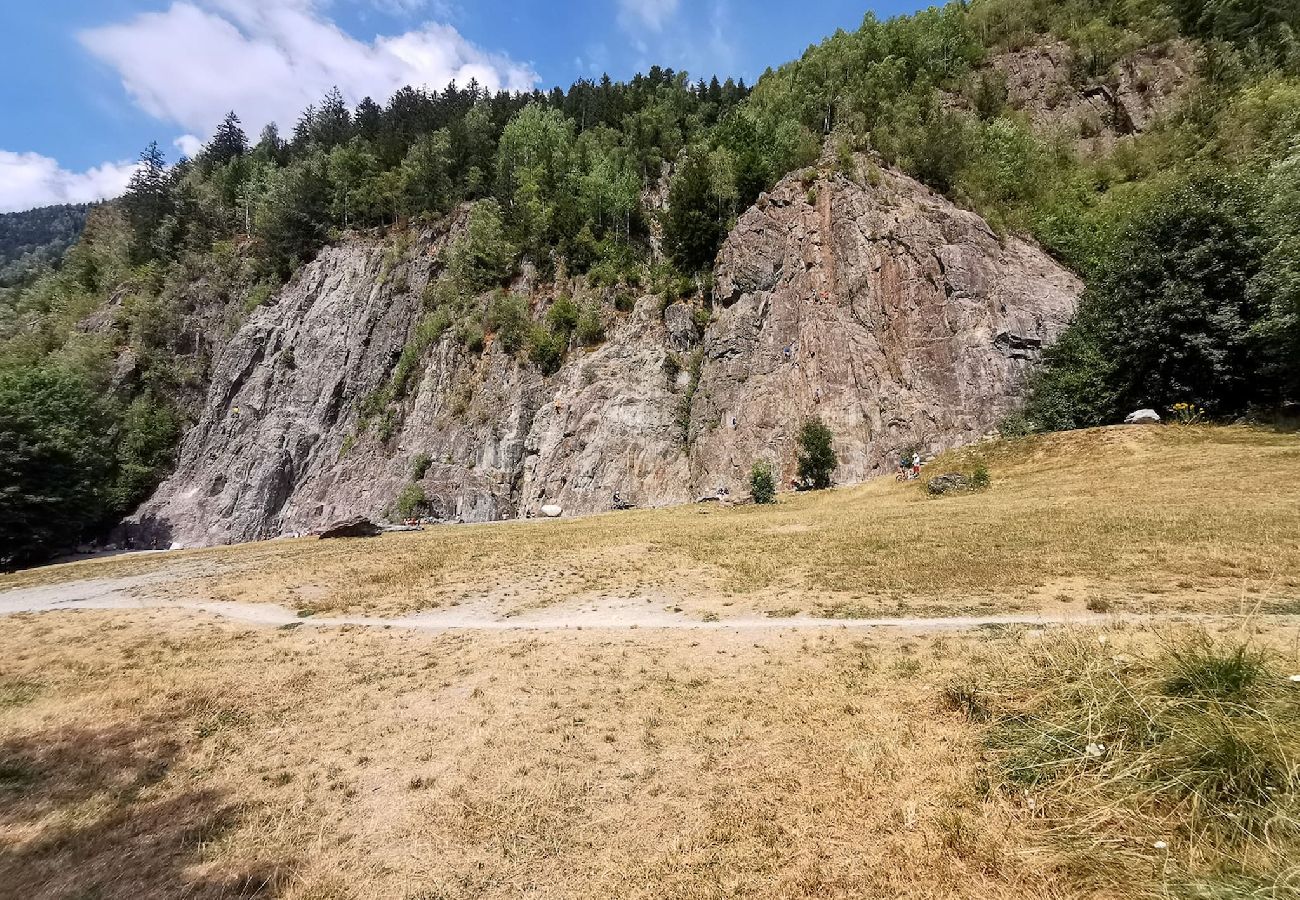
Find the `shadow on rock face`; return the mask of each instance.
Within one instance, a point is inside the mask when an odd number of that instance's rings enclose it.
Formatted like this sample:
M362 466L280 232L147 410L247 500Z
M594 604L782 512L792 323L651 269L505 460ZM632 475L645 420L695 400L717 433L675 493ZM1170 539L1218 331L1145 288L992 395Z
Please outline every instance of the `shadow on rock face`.
M125 724L102 729L52 728L0 741L0 834L16 836L0 843L0 895L35 900L47 898L95 898L99 900L152 897L219 898L275 897L281 893L293 872L292 864L279 861L202 874L203 848L238 825L246 807L215 789L165 790L164 784L182 749L173 725L158 722Z

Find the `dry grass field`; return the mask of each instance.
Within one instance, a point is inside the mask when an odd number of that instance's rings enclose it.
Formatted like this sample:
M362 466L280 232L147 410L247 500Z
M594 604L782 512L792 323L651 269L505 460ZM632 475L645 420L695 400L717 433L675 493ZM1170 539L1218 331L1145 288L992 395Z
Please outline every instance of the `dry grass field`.
M276 603L312 612L397 615L469 604L505 617L560 604L640 604L698 619L749 612L780 617L802 614L846 618L1102 608L1140 612L1300 612L1300 435L1245 428L1106 428L990 444L932 462L926 476L983 462L993 477L989 491L931 500L918 485L886 480L820 494L788 496L771 508L695 506L611 514L582 519L443 528L364 541L289 540L174 554L93 561L0 577L0 588L176 568L189 576L175 586L175 596Z
M0 594L148 576L132 585L150 608L22 613L0 618L0 898L286 898L290 900L505 898L931 898L1290 897L1300 888L1300 672L1300 436L1241 428L1112 429L988 445L935 462L931 472L988 466L990 490L937 500L893 480L756 507L639 511L580 520L455 528L350 542L295 541L74 563L0 578ZM855 617L1101 609L1204 615L1200 626L1153 618L1083 627L857 628ZM397 615L472 609L503 623L561 610L572 627L427 629L323 625L325 614ZM290 606L309 617L280 627L243 624L166 603L186 596ZM590 609L621 610L628 620L590 627ZM670 627L647 627L628 611L644 606Z
M249 629L208 621L179 626L173 612L18 616L0 634L0 896L18 898L254 897L323 898L1007 898L1161 896L1168 853L1154 849L1153 837L1171 841L1175 865L1206 866L1201 844L1167 817L1117 811L1102 842L1065 852L1051 834L1068 800L1045 790L1038 809L1023 794L987 788L986 725L969 719L952 699L952 685L1021 672L1046 638L1038 631L859 635L840 629L710 633L705 641L660 631L432 635L396 630ZM1160 642L1159 633L1115 629L1079 639L1100 665ZM1270 636L1295 665L1294 629Z

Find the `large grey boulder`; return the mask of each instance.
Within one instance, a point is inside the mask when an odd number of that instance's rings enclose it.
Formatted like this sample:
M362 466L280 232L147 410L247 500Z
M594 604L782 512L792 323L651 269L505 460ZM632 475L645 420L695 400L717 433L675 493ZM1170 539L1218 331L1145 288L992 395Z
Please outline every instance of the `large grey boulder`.
M1161 424L1162 420L1159 414L1154 409L1141 409L1130 414L1124 419L1124 424L1129 425L1140 425Z
M931 495L938 496L969 491L972 487L972 480L965 475L960 473L946 473L930 479L927 485L927 490Z
M378 536L384 532L384 528L364 517L356 516L333 523L322 529L319 535L319 539L328 539L370 537Z

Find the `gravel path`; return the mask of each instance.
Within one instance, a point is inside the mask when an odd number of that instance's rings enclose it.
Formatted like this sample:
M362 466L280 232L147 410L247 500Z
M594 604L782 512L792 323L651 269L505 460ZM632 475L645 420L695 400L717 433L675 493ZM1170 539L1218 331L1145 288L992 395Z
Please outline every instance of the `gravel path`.
M101 579L17 589L0 594L0 617L26 613L50 614L81 610L181 610L217 616L238 622L268 627L334 628L344 626L409 629L432 632L476 630L547 631L570 629L616 630L623 629L673 629L699 631L726 629L849 628L853 629L958 630L1004 625L1101 624L1121 617L1080 612L1053 614L1017 614L974 616L864 618L841 619L798 616L777 618L749 615L706 621L684 614L647 607L643 602L617 600L578 608L559 606L504 617L486 608L460 606L393 618L357 616L302 616L295 610L273 604L149 598L149 585L170 580L168 575L153 574L112 579ZM1151 616L1123 616L1125 620L1146 620ZM1170 620L1187 616L1168 616Z

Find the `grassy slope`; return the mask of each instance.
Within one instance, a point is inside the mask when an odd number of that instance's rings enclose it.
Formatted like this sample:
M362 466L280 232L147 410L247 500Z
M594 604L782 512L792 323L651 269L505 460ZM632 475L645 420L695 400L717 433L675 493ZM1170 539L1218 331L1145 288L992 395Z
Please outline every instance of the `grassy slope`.
M1078 608L1088 603L1130 610L1234 611L1258 606L1265 612L1295 610L1300 599L1300 488L1294 477L1300 458L1300 437L1250 428L1155 428L1118 428L1041 436L976 448L932 463L927 475L984 460L994 483L988 492L933 501L917 486L886 480L824 494L783 497L778 506L725 509L697 506L606 515L588 519L449 528L358 542L284 541L147 558L141 557L55 567L0 579L0 587L193 564L209 574L173 587L181 595L290 604L319 611L407 612L462 603L484 603L502 615L565 602L633 601L681 608L690 617L755 611L781 617L799 612L841 617Z

